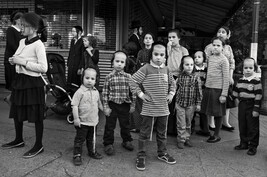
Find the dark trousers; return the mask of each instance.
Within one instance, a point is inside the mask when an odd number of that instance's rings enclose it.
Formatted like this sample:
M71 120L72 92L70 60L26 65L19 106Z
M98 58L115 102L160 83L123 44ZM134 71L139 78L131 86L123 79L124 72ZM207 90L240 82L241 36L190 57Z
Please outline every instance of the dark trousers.
M239 130L240 140L240 144L248 145L250 147L257 147L259 144L259 117L253 117L252 114L254 106L254 100L252 99L248 99L250 100L240 100L240 102L238 108L238 120Z
M109 102L109 106L112 111L109 117L107 115L106 120L105 129L103 138L104 142L103 141L104 146L106 146L114 143L114 130L116 127L117 118L119 120L120 130L120 134L124 142L132 141L132 138L130 132L129 114L130 108L130 104L128 103L117 104L113 102Z
M92 126L81 125L81 127L79 127L75 126L76 130L76 136L74 140L74 150L73 154L75 155L80 154L81 156L82 152L82 147L85 140L86 140L86 144L88 151L89 152L93 152L93 143L94 127Z

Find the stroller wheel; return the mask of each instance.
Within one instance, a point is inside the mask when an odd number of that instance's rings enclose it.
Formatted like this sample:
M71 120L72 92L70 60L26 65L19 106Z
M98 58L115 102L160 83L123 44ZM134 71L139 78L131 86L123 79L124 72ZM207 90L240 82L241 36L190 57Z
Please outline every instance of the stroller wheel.
M73 124L74 120L72 113L71 115L70 113L67 117L67 120L69 124Z

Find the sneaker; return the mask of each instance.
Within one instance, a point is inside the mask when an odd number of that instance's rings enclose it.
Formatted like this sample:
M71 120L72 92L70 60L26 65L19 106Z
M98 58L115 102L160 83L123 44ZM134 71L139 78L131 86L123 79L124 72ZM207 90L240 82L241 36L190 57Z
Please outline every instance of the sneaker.
M124 148L130 151L133 151L134 149L134 148L131 142L127 141L128 142L123 142L122 145Z
M136 166L137 170L144 171L145 169L145 157L143 156L138 156L136 160Z
M30 158L34 157L39 154L43 152L44 150L44 149L42 146L40 149L34 150L32 149L27 152L23 155L23 158Z
M113 155L114 153L114 148L112 144L108 144L110 145L105 146L104 150L107 155Z
M237 150L244 150L248 149L248 146L243 144L242 144L235 146L234 149Z
M102 159L103 158L102 155L97 152L93 153L94 152L89 152L88 154L91 158L96 159Z
M158 156L158 159L163 161L169 164L175 164L176 162L176 160L167 153L163 154L165 155Z
M255 155L257 152L257 148L253 147L249 148L249 150L247 152L248 155Z
M184 144L185 146L189 147L193 147L193 146L190 140L188 139L187 139Z
M2 145L2 148L7 149L15 148L24 147L25 145L25 143L23 141L19 142L15 141L11 141L13 142L7 143Z
M80 166L82 163L81 155L79 154L75 155L74 154L73 161L74 165L76 166Z
M178 146L179 149L184 149L184 143L182 142L178 142L177 146Z

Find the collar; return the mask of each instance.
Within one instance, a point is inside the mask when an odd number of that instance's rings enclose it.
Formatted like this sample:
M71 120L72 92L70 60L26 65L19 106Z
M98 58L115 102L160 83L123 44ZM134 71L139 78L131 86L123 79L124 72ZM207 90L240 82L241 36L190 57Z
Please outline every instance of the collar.
M85 87L82 83L82 85L80 87L83 92L90 90L97 90L95 87L91 88L93 89Z
M153 68L159 68L157 69L162 68L164 68L165 64L164 66L164 63L163 63L159 66L152 62L152 59L150 62L151 66L155 67Z
M253 73L253 75L249 77L246 77L244 76L243 75L242 80L245 80L250 81L256 77L255 73Z
M199 70L205 70L205 66L204 63L202 67L200 67L196 65L195 66L196 69Z
M112 73L115 74L124 74L124 71L123 70L119 71L118 71L115 69L113 69Z
M25 43L25 45L28 45L35 42L35 41L39 40L38 34L37 36L29 40L27 39L29 38L26 38Z
M21 32L21 30L17 27L15 25L11 25L11 27L15 28L18 32Z

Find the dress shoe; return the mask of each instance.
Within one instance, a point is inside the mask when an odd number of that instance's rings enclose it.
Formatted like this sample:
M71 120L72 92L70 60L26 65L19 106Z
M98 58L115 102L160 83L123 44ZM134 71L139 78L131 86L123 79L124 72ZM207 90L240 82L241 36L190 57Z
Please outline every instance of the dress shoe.
M215 143L220 141L222 139L220 137L212 136L211 135L207 141L209 143Z
M16 141L13 141L9 143L4 144L3 143L2 148L7 149L15 148L24 147L25 145L26 144L22 141L19 141L19 142L15 140Z
M32 149L24 154L23 157L24 158L30 158L34 157L39 154L43 152L44 152L44 148L42 146L41 148L34 150Z
M234 149L237 150L244 150L248 149L248 146L243 144L242 144L235 146Z
M249 148L249 150L247 152L248 155L255 155L257 153L257 149L254 147L253 147Z
M230 127L223 125L222 125L221 129L224 130L232 132L235 128L231 126L232 127Z

